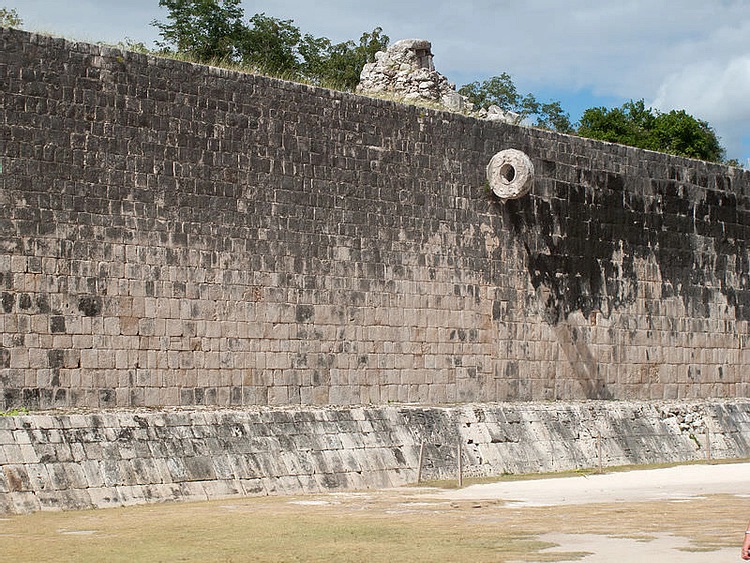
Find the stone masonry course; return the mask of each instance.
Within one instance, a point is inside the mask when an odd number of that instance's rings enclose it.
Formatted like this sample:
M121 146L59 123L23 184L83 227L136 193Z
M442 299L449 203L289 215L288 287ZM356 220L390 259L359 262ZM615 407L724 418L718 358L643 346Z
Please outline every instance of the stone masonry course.
M747 397L750 393L748 254L750 173L739 169L225 70L3 28L0 43L0 408L374 404L597 399L662 399ZM488 188L484 171L493 155L508 148L524 152L536 171L532 191L517 200L500 201Z
M0 513L101 508L145 503L278 494L291 495L390 487L417 482L421 458L421 479L457 479L460 454L464 475L478 477L642 464L750 457L750 400L712 400L708 401L652 402L607 401L486 404L432 407L421 406L285 407L131 409L114 411L47 412L0 418Z

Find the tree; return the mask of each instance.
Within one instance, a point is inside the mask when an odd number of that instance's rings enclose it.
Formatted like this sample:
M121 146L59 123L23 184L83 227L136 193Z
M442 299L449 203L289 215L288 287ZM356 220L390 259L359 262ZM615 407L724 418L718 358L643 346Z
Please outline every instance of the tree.
M333 44L326 38L316 38L306 34L299 46L299 52L303 60L302 65L302 73L304 77L316 83L345 90L354 90L359 82L360 75L364 65L374 61L376 52L387 49L390 38L382 33L382 28L377 27L371 32L362 34L358 45L352 41Z
M168 18L171 23L165 23L154 20L152 24L160 30L163 41L156 43L165 51L169 51L172 46L179 53L187 55L200 62L207 62L221 60L229 62L237 60L237 46L247 27L242 22L244 12L240 5L241 0L159 0L159 5L169 10Z
M537 119L536 126L545 129L553 130L561 133L572 134L575 130L571 121L568 113L563 110L559 101L554 101L545 104L541 104Z
M24 23L15 9L0 8L0 27L15 28L20 28Z
M542 128L555 130L566 134L574 131L568 114L562 110L560 102L555 101L540 104L533 94L520 95L510 75L504 72L499 76L495 76L482 82L474 82L463 86L459 89L459 93L467 97L476 108L485 110L494 105L505 111L511 111L520 115L524 119L536 115L535 125Z
M581 136L682 156L717 162L722 162L724 151L715 133L707 122L699 120L687 114L684 110L662 113L645 106L644 100L635 101L631 100L619 108L608 109L603 107L591 108L584 111L577 132Z
M384 34L382 28L378 26L374 28L371 32L366 32L361 35L359 45L356 49L357 55L357 65L360 66L358 76L361 72L361 69L365 64L374 62L377 52L386 50L389 44L390 40L389 36Z
M314 83L352 91L358 82L363 65L374 60L375 53L386 48L389 40L380 27L362 35L358 44L351 40L335 44L327 38L303 34L292 20L284 20L268 16L264 13L256 14L245 24L241 0L159 0L159 5L168 9L167 23L156 21L151 23L159 29L163 40L159 45L166 53L173 49L200 62L222 61L244 65L258 71L291 79L304 79Z
M654 116L649 108L645 108L645 101L641 100L636 102L632 101L626 103L620 108L608 109L604 107L590 108L584 111L577 131L579 135L590 138L644 148L652 148L647 134L653 127Z
M354 90L358 84L363 67L367 64L375 61L375 56L377 52L386 50L389 44L390 40L389 36L385 35L381 27L376 27L370 32L366 32L362 34L358 45L354 46L353 42L350 42L354 48L349 50L346 56L339 59L339 65L335 64L336 58L332 59L332 66L337 74L336 77L339 80L342 87L348 90Z
M237 45L237 49L242 63L263 72L275 74L283 74L293 78L299 74L300 63L297 57L297 48L301 38L301 31L294 25L292 20L283 20L267 16L263 13L256 14L250 19L251 27L246 26Z
M722 162L725 155L725 151L715 133L707 122L694 118L683 110L673 110L668 113L660 113L656 116L652 137L659 150L672 154L681 155L692 158L716 162Z
M486 80L481 83L477 81L463 86L457 92L467 97L472 104L478 109L488 109L491 105L495 105L506 111L515 111L519 105L519 95L510 75L504 72L499 76L495 76Z

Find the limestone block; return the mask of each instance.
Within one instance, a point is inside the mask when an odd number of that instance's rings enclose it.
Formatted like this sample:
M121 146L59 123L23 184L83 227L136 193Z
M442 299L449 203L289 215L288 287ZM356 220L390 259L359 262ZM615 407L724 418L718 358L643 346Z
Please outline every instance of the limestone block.
M501 108L495 105L492 105L487 108L486 119L490 121L499 121L515 125L519 124L522 120L522 116L515 112L502 110Z
M42 507L37 494L30 492L16 492L9 495L12 504L11 509L12 512L18 514L25 514L37 511L39 511Z
M118 499L118 505L123 506L129 506L141 504L146 501L145 491L143 486L137 485L122 485L115 488Z

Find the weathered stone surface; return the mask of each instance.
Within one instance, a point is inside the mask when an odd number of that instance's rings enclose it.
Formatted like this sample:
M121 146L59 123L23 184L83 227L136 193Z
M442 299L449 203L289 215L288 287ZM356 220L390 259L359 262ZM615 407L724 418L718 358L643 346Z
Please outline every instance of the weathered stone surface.
M470 109L470 105L465 97L456 92L455 85L450 84L447 78L436 71L433 63L432 46L430 42L422 39L406 39L395 42L384 51L377 52L375 62L366 64L361 73L357 93L386 93L405 100L424 100L442 105L453 111L460 112Z
M526 154L516 149L506 149L494 155L487 166L487 179L494 194L502 200L517 199L527 194L533 186L534 174L534 165Z
M520 124L522 120L522 116L517 113L510 111L506 111L496 105L491 105L485 112L481 112L479 116L491 121L498 121L514 125Z
M104 419L95 414L46 416L57 433L31 433L29 442L19 442L20 434L3 434L0 446L11 456L0 464L0 512L93 508L175 500L198 500L247 495L316 493L323 491L397 486L416 481L420 449L424 443L423 478L456 478L459 445L465 475L486 476L608 466L706 459L745 458L750 456L750 400L715 400L699 402L616 402L471 404L451 407L394 406L343 408L260 408L241 410L187 411L174 410L109 413ZM53 443L86 452L86 457L75 463L49 457L42 464L28 461L20 449L28 446L41 458ZM104 421L103 433L81 433L69 420L75 415L91 428ZM29 415L15 417L22 427L37 427L41 416ZM211 420L211 424L200 428L197 420Z
M0 159L0 408L81 407L422 402L439 403L520 400L732 397L750 395L749 362L750 173L713 164L301 85L4 29L0 33ZM525 152L535 167L534 189L527 196L501 204L486 188L486 165L494 154L511 146ZM83 435L95 436L113 427L105 414L89 428L90 419L66 418ZM27 430L0 419L0 430Z

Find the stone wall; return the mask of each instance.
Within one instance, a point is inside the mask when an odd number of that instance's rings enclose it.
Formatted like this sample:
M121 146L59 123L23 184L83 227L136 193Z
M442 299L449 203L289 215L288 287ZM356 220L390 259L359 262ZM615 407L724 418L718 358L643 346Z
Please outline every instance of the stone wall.
M0 33L0 345L0 407L343 404L402 402L434 403L592 398L645 399L750 396L748 373L748 243L750 172L501 123L490 122L255 76L4 29ZM486 187L485 168L493 154L505 148L521 149L537 170L533 190L522 199L501 203Z
M311 493L396 486L416 482L422 445L424 479L456 478L459 444L466 477L565 470L629 464L750 457L750 401L711 401L702 402L646 403L617 402L484 404L453 407L386 406L358 407L257 407L240 410L218 409L189 410L173 409L68 414L52 413L0 418L0 513L103 507L174 500L203 500L232 496Z

